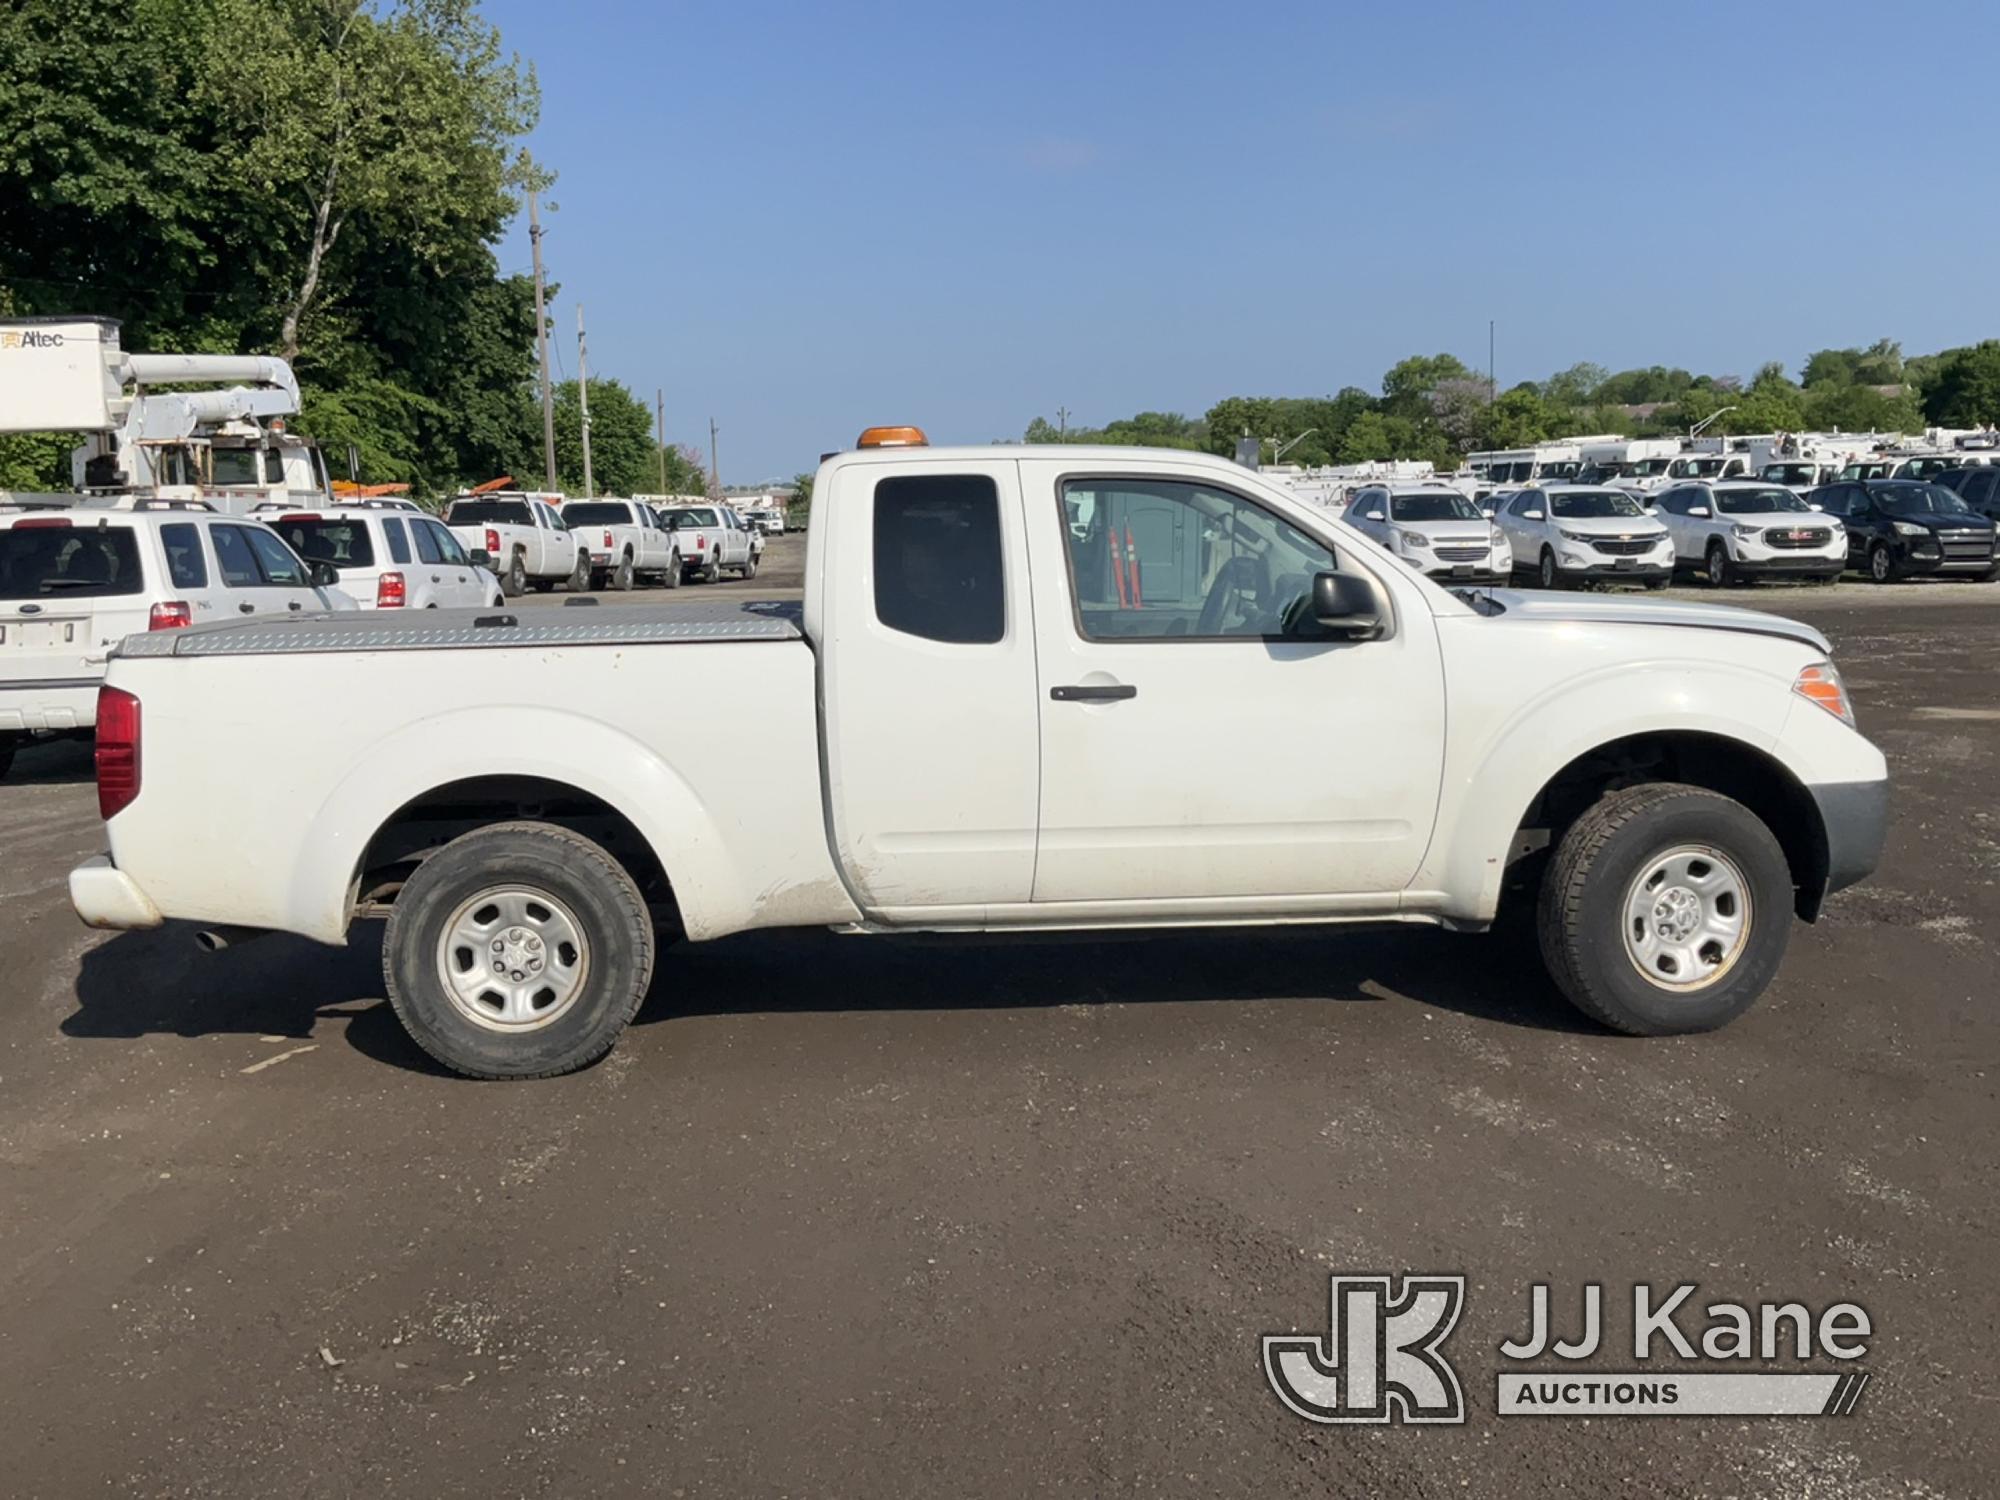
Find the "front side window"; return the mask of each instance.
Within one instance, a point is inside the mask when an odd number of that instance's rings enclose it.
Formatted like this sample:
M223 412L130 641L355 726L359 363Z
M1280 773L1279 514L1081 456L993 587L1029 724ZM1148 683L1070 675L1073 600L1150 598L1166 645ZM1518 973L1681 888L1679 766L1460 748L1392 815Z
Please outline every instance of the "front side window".
M265 580L272 586L301 588L310 587L310 581L304 564L277 536L262 530L245 528L245 537L262 570Z
M239 526L214 526L210 533L220 571L225 585L232 588L263 586L264 578L247 539L247 529Z
M468 566L470 561L463 547L452 533L435 522L427 520L419 523L422 529L432 534L436 546L445 564L451 566Z
M1334 568L1332 549L1272 513L1232 493L1191 482L1143 479L1092 479L1071 482L1063 491L1067 511L1080 522L1065 531L1080 632L1089 640L1282 637L1310 597L1314 575Z
M191 523L173 523L161 526L160 537L167 562L170 581L173 587L180 589L201 589L207 587L208 577L206 561L200 544L199 528Z
M1001 641L1006 627L998 487L986 476L939 475L886 478L879 482L874 495L873 554L877 619L888 628L932 640L956 644L989 644Z

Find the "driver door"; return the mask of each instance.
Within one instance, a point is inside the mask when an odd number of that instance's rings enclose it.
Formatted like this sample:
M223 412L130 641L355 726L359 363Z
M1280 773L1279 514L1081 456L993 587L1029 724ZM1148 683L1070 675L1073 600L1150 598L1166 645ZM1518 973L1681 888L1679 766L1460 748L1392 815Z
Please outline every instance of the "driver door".
M1040 817L1032 900L1036 903L1098 902L1169 915L1272 909L1272 898L1294 898L1290 910L1343 910L1340 897L1401 891L1419 866L1436 812L1443 752L1442 677L1433 617L1414 592L1383 586L1384 597L1402 601L1386 639L1334 640L1285 633L1316 573L1336 568L1330 546L1249 495L1175 477L1067 475L1061 460L1023 460L1020 465L1032 568L1040 709ZM1342 562L1347 571L1383 573L1382 559L1356 546Z

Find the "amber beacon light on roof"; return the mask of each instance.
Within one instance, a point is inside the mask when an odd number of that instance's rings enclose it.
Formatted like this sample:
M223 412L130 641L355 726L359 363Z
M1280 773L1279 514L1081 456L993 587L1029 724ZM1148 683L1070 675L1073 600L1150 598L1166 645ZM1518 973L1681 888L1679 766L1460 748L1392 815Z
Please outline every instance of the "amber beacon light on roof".
M860 449L895 447L917 447L928 446L928 439L920 427L903 425L899 426L879 426L867 428L861 433L856 446Z

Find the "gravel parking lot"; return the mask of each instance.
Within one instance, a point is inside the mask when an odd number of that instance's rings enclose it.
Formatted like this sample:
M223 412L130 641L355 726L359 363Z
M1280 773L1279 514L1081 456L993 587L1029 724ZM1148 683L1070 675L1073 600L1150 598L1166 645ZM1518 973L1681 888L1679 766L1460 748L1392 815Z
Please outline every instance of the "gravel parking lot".
M0 790L0 1277L0 1412L10 1493L558 1495L1028 1493L1979 1496L2000 1472L2000 1284L1992 1274L2000 1054L2000 692L1993 659L2000 586L1748 590L1741 598L1821 625L1897 782L1885 867L1794 937L1787 967L1755 1010L1721 1035L1663 1042L1613 1038L1584 1023L1505 939L1411 931L1161 935L1121 942L862 943L822 934L747 936L672 952L636 1027L604 1065L542 1084L479 1086L441 1074L404 1038L383 999L375 931L340 951L282 937L203 957L185 928L104 937L75 923L63 876L102 842L83 746L26 751ZM1496 1419L1494 1346L1524 1329L1529 1282L1554 1281L1561 1319L1573 1322L1579 1283L1700 1282L1703 1300L1859 1301L1874 1319L1866 1401L1844 1420ZM1328 1271L1464 1272L1469 1299L1450 1346L1472 1410L1465 1428L1315 1428L1282 1409L1259 1371L1259 1334L1325 1328ZM607 600L797 597L804 539L773 538L760 578Z

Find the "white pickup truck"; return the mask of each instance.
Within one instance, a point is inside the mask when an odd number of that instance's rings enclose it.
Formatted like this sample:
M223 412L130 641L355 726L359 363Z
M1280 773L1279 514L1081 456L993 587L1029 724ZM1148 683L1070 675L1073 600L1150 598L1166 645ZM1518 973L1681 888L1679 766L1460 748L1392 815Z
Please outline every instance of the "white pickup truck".
M571 502L563 508L563 519L590 554L593 586L628 592L636 581L657 580L667 587L679 587L683 566L677 537L665 527L662 518L646 503L628 498Z
M543 592L566 583L571 592L583 593L591 581L590 551L570 531L558 507L539 495L499 492L454 500L446 513L445 523L469 554L486 553L486 564L499 576L504 595L518 597L530 585Z
M97 928L204 923L210 946L265 929L341 944L357 917L386 913L387 990L412 1036L443 1064L475 1076L543 1076L585 1065L609 1049L653 983L657 933L699 941L757 928L821 925L856 934L1397 921L1479 931L1514 913L1534 921L1554 985L1600 1022L1639 1035L1714 1029L1746 1009L1777 972L1792 922L1875 867L1888 817L1885 759L1858 731L1824 639L1811 628L1758 612L1693 604L1442 589L1270 481L1219 458L1144 450L880 447L870 435L818 469L802 606L754 602L548 614L262 621L133 637L112 660L99 716L99 791L111 851L72 872L73 906ZM241 764L283 762L283 778L243 778ZM689 716L684 703L722 699L729 717Z

